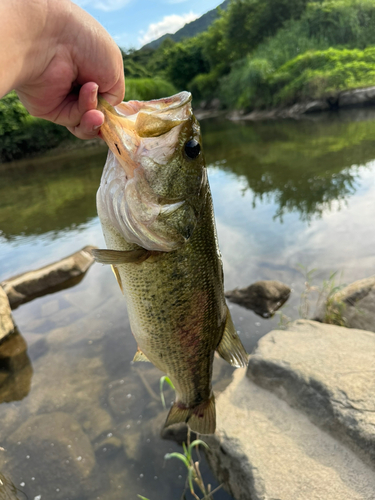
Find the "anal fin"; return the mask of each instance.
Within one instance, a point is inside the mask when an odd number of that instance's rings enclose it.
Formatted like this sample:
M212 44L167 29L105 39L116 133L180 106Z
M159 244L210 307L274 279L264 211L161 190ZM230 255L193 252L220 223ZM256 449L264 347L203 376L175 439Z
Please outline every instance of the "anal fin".
M221 340L216 350L221 357L233 366L238 367L246 367L248 363L248 359L249 357L236 331L228 308L227 309L227 315L225 327L223 335Z
M92 249L91 252L96 262L103 264L116 265L128 263L134 263L139 264L143 262L151 255L151 251L141 248L137 249L128 251L124 251L105 249Z
M121 277L119 272L116 266L111 264L112 270L115 276L121 290L122 294L124 294L124 292Z
M170 410L164 428L174 424L183 422L188 424L191 430L199 434L212 434L215 432L216 424L216 418L215 399L213 393L210 398L194 408L185 407L182 403L176 402L173 405Z
M139 346L138 348L133 359L133 362L150 362L146 355L139 349Z

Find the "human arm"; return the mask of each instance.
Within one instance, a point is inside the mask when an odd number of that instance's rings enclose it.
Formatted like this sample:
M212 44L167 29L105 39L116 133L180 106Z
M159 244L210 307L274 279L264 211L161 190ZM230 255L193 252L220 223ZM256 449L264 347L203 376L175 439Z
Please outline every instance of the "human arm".
M118 47L101 25L88 14L69 0L1 0L0 5L0 98L12 89L16 90L22 102L31 114L68 127L71 132L83 139L94 137L103 121L103 114L97 110L97 91L109 102L114 105L122 101L124 94L124 81L122 57Z

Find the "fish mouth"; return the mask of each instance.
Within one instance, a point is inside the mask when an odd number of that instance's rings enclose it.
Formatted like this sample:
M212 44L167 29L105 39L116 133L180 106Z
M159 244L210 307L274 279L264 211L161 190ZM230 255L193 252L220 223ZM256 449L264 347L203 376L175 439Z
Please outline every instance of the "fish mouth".
M183 91L173 96L150 101L132 101L124 102L115 107L112 106L99 96L98 101L98 109L103 113L105 118L100 130L100 134L125 171L127 178L132 178L138 165L136 158L138 150L141 146L142 139L149 138L156 138L168 133L175 127L183 123L193 115L190 104L192 97L189 92Z

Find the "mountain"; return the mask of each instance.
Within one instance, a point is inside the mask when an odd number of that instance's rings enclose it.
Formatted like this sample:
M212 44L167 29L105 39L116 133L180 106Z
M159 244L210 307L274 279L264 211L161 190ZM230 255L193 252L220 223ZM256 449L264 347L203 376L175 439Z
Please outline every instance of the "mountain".
M166 34L155 40L143 46L140 50L147 49L156 49L165 39L170 38L175 42L178 42L185 38L190 38L204 31L218 18L219 14L217 9L220 8L226 10L231 0L226 0L216 8L209 11L203 15L199 18L187 24L182 28L173 34Z

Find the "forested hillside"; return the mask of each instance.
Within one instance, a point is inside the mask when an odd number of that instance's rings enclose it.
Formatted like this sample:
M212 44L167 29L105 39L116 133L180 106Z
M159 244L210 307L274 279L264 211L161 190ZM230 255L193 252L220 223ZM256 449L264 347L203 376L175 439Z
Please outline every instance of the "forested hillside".
M125 72L133 77L143 76L154 77L158 75L175 85L177 89L187 89L192 91L195 101L218 97L226 108L240 108L249 109L288 105L304 100L319 98L338 91L375 84L375 1L369 0L232 0L226 11L221 11L220 16L204 33L178 43L167 38L157 50L141 50L124 55Z
M220 13L219 9L226 10L231 0L226 0L218 6L219 8L212 9L201 16L197 19L191 22L186 24L174 34L166 34L155 40L143 46L141 50L150 49L154 49L158 48L165 39L170 38L175 42L178 42L186 38L190 38L202 32L207 30L210 25L219 17Z

